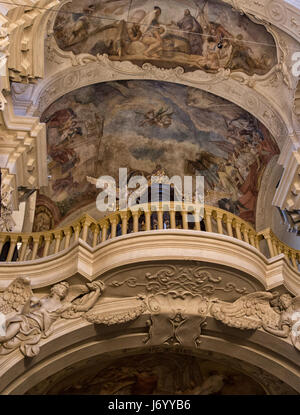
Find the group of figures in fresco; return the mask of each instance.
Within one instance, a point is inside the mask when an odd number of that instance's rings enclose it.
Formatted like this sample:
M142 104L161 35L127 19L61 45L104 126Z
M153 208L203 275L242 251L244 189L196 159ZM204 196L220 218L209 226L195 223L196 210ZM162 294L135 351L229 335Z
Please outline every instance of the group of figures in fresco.
M174 352L163 352L159 352L128 356L106 363L105 368L101 367L101 360L95 359L92 367L92 361L86 360L77 364L72 372L62 371L49 378L26 393L35 395L48 394L58 394L133 395L154 395L187 394L207 395L214 394L223 395L236 394L262 395L266 393L263 387L246 375L220 359L216 361L182 354Z
M163 292L137 297L132 307L116 312L101 312L101 297L106 288L104 283L100 280L85 284L75 284L71 285L67 282L60 282L52 287L49 294L41 298L34 295L28 278L19 277L10 284L4 292L0 293L0 314L6 317L1 321L0 350L0 355L6 355L18 348L25 356L31 357L36 356L40 350L40 341L50 336L55 330L55 324L57 320L83 318L91 323L109 326L133 321L147 311L150 313L149 328L149 333L144 342L148 344L184 345L197 348L201 342L202 328L209 315L227 326L245 330L256 330L260 328L276 336L290 339L295 348L300 351L300 298L291 296L288 292L280 295L269 292L256 292L244 295L239 298L232 303L190 293ZM179 297L182 309L175 308Z
M148 177L158 165L162 166L169 176L201 175L205 177L205 203L227 210L254 224L256 203L263 173L267 164L279 151L272 137L262 124L248 113L230 102L200 90L180 85L154 81L119 81L104 83L82 88L65 95L50 106L40 119L47 124L48 166L50 179L48 189L41 190L37 200L38 212L34 226L35 231L46 230L52 223L56 225L68 215L85 205L95 202L99 190L86 180L86 176L96 178L106 175L118 178L118 168L126 167L130 173L137 171ZM54 35L60 49L78 54L107 54L111 60L128 60L140 66L147 61L164 68L182 66L187 70L201 69L212 72L225 68L246 73L262 75L270 71L277 62L276 46L272 36L265 27L242 15L220 0L185 0L179 3L174 0L156 2L136 0L75 0L62 6L54 24Z
M126 0L117 2L100 0L85 2L72 2L73 13L68 9L68 5L64 6L55 23L55 37L60 48L64 50L71 50L76 53L107 54L113 59L128 60L139 64L149 60L157 64L181 65L187 69L198 68L208 71L213 72L221 68L242 71L250 75L267 73L276 63L276 57L274 40L265 29L254 23L244 16L239 16L227 5L218 0L209 2L205 0L186 1L185 4L169 4L170 2L160 1L158 6L151 1L143 2L136 0L130 3ZM263 42L267 46L264 53L255 45Z
M181 177L199 175L205 178L205 203L227 210L250 222L255 223L255 209L262 176L268 163L279 151L275 142L265 127L251 115L237 106L221 98L206 92L185 86L155 81L117 81L85 87L65 95L48 108L41 118L47 124L49 188L41 193L43 197L42 207L38 198L39 213L34 228L38 232L44 230L44 223L53 223L53 218L43 218L47 212L61 218L85 204L95 202L99 190L94 185L87 181L86 177L112 176L118 181L120 167L127 167L130 178L135 171L148 178L160 164L170 178L176 175Z

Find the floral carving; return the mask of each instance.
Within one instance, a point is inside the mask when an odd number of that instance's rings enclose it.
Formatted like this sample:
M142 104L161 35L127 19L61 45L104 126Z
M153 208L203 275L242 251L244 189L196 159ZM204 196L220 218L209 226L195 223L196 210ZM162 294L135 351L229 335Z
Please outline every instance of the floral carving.
M147 308L145 303L143 301L140 305L131 308L125 311L123 311L112 313L111 312L103 313L96 312L92 310L88 312L83 317L88 321L95 324L102 324L108 326L125 323L132 321L136 319L141 315L142 315Z
M214 277L208 271L204 271L201 267L184 267L168 266L153 274L149 273L145 274L146 283L138 282L138 278L132 277L122 281L115 280L108 285L112 287L119 287L125 285L131 288L140 287L144 287L147 293L169 293L173 293L177 296L181 297L188 293L202 294L211 295L218 291L229 292L235 292L239 294L247 294L247 289L244 287L241 288L237 287L235 283L230 282L222 285L222 277Z

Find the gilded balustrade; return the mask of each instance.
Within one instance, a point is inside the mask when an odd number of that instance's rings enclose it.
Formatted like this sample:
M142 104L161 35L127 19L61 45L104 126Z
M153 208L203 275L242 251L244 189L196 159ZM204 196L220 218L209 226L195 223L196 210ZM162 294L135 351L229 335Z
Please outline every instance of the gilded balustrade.
M169 229L180 229L201 231L224 235L240 240L250 245L270 258L274 257L280 254L284 254L291 265L298 270L300 262L300 252L284 244L268 229L257 233L251 225L237 216L224 210L214 207L205 205L201 213L198 206L191 204L183 208L175 202L160 202L152 205L138 205L130 208L126 211L117 211L110 214L101 220L97 221L87 214L83 216L70 225L48 231L29 233L0 233L0 245L1 261L10 262L30 261L51 256L67 249L73 245L80 239L93 248L110 239L132 233Z

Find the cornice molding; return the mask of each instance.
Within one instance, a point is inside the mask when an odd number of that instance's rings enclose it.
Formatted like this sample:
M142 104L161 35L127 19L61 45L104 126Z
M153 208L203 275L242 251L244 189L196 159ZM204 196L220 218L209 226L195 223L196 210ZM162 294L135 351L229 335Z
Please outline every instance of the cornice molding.
M5 288L18 275L26 275L31 279L33 288L45 287L67 279L78 273L91 282L105 273L126 265L162 260L190 260L207 262L213 264L218 264L242 271L261 283L268 290L284 285L292 294L299 295L300 291L300 284L299 273L290 266L282 254L269 260L255 248L244 242L228 236L205 232L181 230L163 230L165 231L146 232L123 236L107 241L96 247L92 248L80 239L75 245L59 254L53 255L45 259L40 259L28 262L4 263L0 269L0 289Z
M47 185L47 168L45 162L47 156L46 149L46 134L45 125L40 123L38 118L34 117L21 117L14 114L12 107L11 98L7 98L8 103L0 115L1 154L7 159L6 164L2 166L7 168L11 174L15 175L15 182L16 186L23 186L32 189ZM17 187L13 190L17 193Z

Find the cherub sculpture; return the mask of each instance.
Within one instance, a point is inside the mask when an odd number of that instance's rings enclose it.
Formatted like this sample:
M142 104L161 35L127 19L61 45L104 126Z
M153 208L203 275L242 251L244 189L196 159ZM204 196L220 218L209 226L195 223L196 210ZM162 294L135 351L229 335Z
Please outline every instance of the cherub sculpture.
M292 342L295 348L300 351L300 296L293 298L290 294L286 293L279 296L270 292L256 292L241 297L233 303L228 303L221 301L217 301L210 309L211 315L216 319L231 327L235 327L241 329L254 329L262 328L266 331L277 336L285 338L291 337Z
M60 282L52 287L49 295L39 299L33 295L30 285L30 280L26 278L16 278L7 288L4 292L0 294L0 312L4 314L6 318L5 327L5 335L0 337L0 355L5 355L19 348L24 355L30 357L36 356L40 351L39 343L41 339L49 337L53 332L53 324L60 318L76 318L81 316L95 305L104 290L104 284L100 281L89 283L85 285L74 285L70 287L68 282Z

